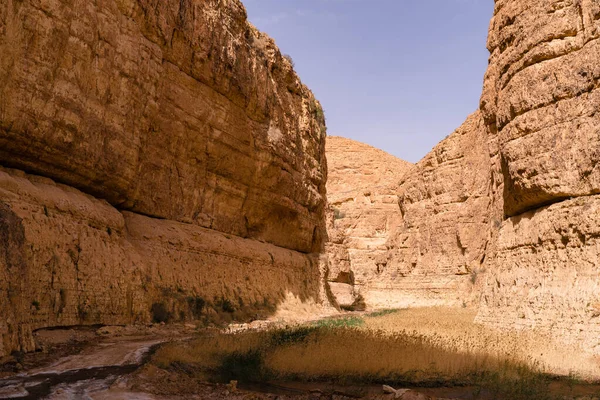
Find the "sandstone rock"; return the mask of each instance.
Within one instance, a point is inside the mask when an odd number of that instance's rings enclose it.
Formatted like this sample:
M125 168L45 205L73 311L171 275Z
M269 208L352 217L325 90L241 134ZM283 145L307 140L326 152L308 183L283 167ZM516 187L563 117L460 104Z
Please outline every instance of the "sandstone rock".
M560 1L528 0L497 2L495 14L491 23L488 45L491 55L481 107L492 134L498 136L504 177L504 213L510 216L572 197L600 193L600 173L595 165L600 161L599 142L600 117L597 113L600 98L596 89L600 78L600 4L594 0Z
M386 244L389 233L398 223L400 219L396 195L398 183L404 174L411 168L411 164L365 144L339 137L329 137L327 139L326 147L328 162L328 180L327 184L328 204L327 232L330 241L325 245L329 261L329 279L332 292L341 306L351 307L358 295L367 296L371 286L380 284L378 262L387 252Z
M589 0L573 1L508 0L497 2L488 40L491 56L481 101L481 111L486 122L491 154L497 154L492 160L493 214L509 216L503 223L492 224L491 241L486 251L488 274L483 291L478 321L495 326L545 330L564 341L580 345L584 349L598 354L596 308L599 251L595 241L599 225L596 194L600 193L597 150L600 125L597 90L599 74L600 44L600 3Z
M116 207L151 216L180 221L245 237L254 238L303 252L320 251L326 172L323 110L270 39L247 22L245 9L239 1L187 1L107 0L92 4L83 0L39 2L28 0L16 3L4 1L0 6L0 95L0 165L18 168L62 182L109 202Z
M391 305L457 304L482 297L477 321L503 328L542 329L560 339L598 355L598 270L598 196L600 189L598 139L600 135L597 88L600 77L600 3L590 0L566 1L497 0L488 40L491 55L479 111L470 117L462 127L442 142L405 177L399 191L402 222L388 243L389 253L382 281L389 282L380 295Z
M371 296L377 298L376 303L381 306L392 307L415 305L461 305L471 301L471 291L484 260L484 253L489 240L488 231L490 207L489 187L490 157L484 124L478 112L469 117L461 127L439 144L404 177L399 190L400 223L390 239L388 258L379 270L379 284Z
M165 311L174 319L195 319L205 313L204 307L232 314L237 310L269 308L279 303L288 292L305 299L318 297L320 283L317 256L306 255L287 249L202 228L195 225L151 218L128 212L121 213L105 202L53 181L12 170L0 169L0 270L3 274L0 283L0 314L3 318L1 355L17 347L30 352L34 347L31 332L42 327L96 324L110 325L152 321L153 304L163 304ZM231 310L220 306L221 299L228 299ZM202 306L197 306L198 299L202 299Z
M600 257L600 196L590 196L565 201L511 218L503 223L498 236L498 244L491 276L482 297L478 321L498 327L512 326L522 329L542 329L551 331L558 337L571 344L577 344L586 350L596 353L600 352L600 345L597 339L600 334L600 288L598 284L598 261Z
M0 146L0 166L12 168L0 170L0 356L16 348L33 350L32 329L83 324L123 324L160 318L191 319L203 310L230 315L262 309L270 310L286 296L318 303L321 280L317 253L323 246L326 168L324 118L320 104L301 82L272 40L248 23L243 5L237 0L176 1L104 0L98 2L25 0L0 3Z

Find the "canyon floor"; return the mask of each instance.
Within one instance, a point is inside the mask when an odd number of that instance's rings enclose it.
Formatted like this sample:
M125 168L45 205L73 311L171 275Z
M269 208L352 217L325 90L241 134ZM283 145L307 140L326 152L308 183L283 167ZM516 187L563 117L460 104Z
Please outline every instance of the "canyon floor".
M534 332L498 331L475 324L475 311L470 309L421 308L408 310L389 310L372 313L348 313L320 320L289 324L282 321L259 321L246 325L232 325L224 329L197 327L193 324L57 329L37 332L40 351L29 355L17 354L3 360L0 384L0 398L37 399L347 399L359 398L380 399L600 399L600 371L598 361L575 348L568 348L555 344L551 338Z

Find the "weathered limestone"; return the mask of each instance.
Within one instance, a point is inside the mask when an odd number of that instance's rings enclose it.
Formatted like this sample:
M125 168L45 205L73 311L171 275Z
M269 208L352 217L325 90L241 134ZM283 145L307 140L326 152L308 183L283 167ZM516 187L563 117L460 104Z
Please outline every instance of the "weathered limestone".
M31 331L43 327L84 324L115 324L150 321L157 302L174 320L194 318L207 313L270 310L287 295L318 301L320 285L318 254L323 244L326 173L324 120L322 109L271 40L247 22L245 9L238 0L195 0L150 2L145 0L85 0L7 1L0 3L0 167L0 197L0 357L15 349L32 350Z
M488 239L490 203L489 192L490 158L484 125L480 113L476 112L468 118L462 126L439 144L404 177L399 190L399 203L402 220L388 244L389 249L388 258L381 268L379 305L390 307L414 305L462 305L472 302L472 287L481 271Z
M550 330L555 335L570 343L578 344L587 350L599 353L600 347L597 339L600 334L600 290L598 266L600 258L600 195L572 199L510 218L504 222L499 232L497 250L483 295L478 320L484 323L500 327L534 328Z
M321 285L316 256L302 253L188 224L151 218L128 212L121 213L105 202L48 179L24 174L14 170L0 170L0 230L4 255L0 252L0 294L0 312L5 318L0 323L4 343L0 348L1 355L19 346L25 350L33 350L29 332L43 327L88 324L121 324L152 321L152 304L163 303L174 320L199 318L201 312L193 307L198 298L206 305L201 314L219 311L219 302L226 298L235 309L267 310L277 305L289 292L302 299L316 298Z
M597 113L600 99L597 89L600 78L600 4L594 0L560 1L533 0L517 1L496 1L496 11L491 23L488 44L491 55L482 98L481 109L493 135L498 135L504 178L505 215L511 216L568 198L600 193L600 173L595 166L600 159L599 147L600 117Z
M324 204L325 158L323 149L324 123L321 107L295 74L289 62L284 59L272 40L247 23L245 9L238 0L175 1L107 0L93 3L83 0L9 1L0 4L0 150L0 164L52 178L103 199L119 208L151 216L175 220L264 241L303 252L319 251L321 240L319 232Z
M596 167L599 159L600 116L596 113L600 104L597 90L600 77L600 3L590 0L570 1L497 1L488 41L491 56L481 103L491 141L496 141L501 162L493 169L503 177L503 201L497 202L508 218L497 228L495 246L489 253L489 274L484 288L478 320L492 325L545 329L567 341L579 344L588 351L600 352L596 339L600 330L597 308L600 254L597 241L600 218L596 193L600 193L600 175Z
M365 298L370 307L370 292L373 287L378 287L385 282L380 279L380 260L387 252L386 244L390 232L399 224L401 217L398 212L397 186L401 178L413 165L365 144L339 137L331 137L327 138L326 150L328 161L328 208L327 229L329 241L326 245L329 262L329 278L331 289L340 305L348 307L354 303L359 295Z

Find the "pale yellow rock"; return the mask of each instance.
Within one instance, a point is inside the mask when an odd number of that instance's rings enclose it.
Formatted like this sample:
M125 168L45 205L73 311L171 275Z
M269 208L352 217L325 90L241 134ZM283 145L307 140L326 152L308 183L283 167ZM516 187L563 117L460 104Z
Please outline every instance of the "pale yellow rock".
M477 321L502 328L508 326L524 329L544 329L567 343L576 345L596 354L600 353L600 292L598 267L600 258L600 196L589 196L566 201L510 218L503 223L498 236L497 252L493 262L493 268L484 291Z
M328 207L327 230L329 241L326 245L329 269L328 274L331 289L340 306L351 306L360 295L366 298L367 306L371 306L368 296L370 288L384 283L379 276L380 270L379 261L387 252L386 244L389 234L400 221L397 192L398 182L413 165L389 154L365 144L340 137L329 137L327 139L326 147L328 162L328 180L327 185Z
M488 45L491 55L482 98L482 110L490 128L490 133L498 136L504 177L504 213L510 216L571 197L600 193L600 171L595 167L600 159L598 151L600 117L597 112L600 101L597 89L600 75L600 4L593 0L563 1L531 0L521 1L496 1L496 10L490 26Z
M488 45L491 55L481 100L481 111L486 122L492 160L492 219L499 222L491 225L491 240L486 252L487 270L478 321L498 327L514 327L527 330L540 329L551 333L555 338L599 354L597 308L600 251L595 240L600 224L596 194L600 193L600 175L597 168L600 124L598 88L600 49L600 3L592 0L564 1L506 0L497 2L490 26Z
M400 222L389 240L387 257L380 269L380 284L377 288L377 302L382 307L394 307L469 304L473 299L473 287L483 263L486 246L490 238L488 234L490 206L489 188L490 170L490 156L485 129L480 113L476 112L456 131L439 144L404 177L399 190Z

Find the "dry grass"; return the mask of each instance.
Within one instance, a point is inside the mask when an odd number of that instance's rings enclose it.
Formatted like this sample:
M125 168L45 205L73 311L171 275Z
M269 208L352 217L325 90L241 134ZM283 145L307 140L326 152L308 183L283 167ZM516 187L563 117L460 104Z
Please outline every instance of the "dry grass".
M189 342L164 346L154 355L153 364L170 371L175 371L197 379L227 382L233 380L256 382L289 380L340 382L351 384L383 383L401 386L472 386L486 398L537 399L553 399L549 389L557 384L545 371L534 355L540 351L548 352L552 357L564 357L549 341L511 331L504 332L491 330L473 323L475 314L467 309L452 309L451 313L446 309L418 309L414 310L391 310L359 316L349 316L264 331L249 331L233 334L215 333L203 336ZM563 389L576 382L572 374L560 383ZM572 359L580 360L571 352ZM564 359L569 366L574 362Z
M498 330L474 323L477 310L453 308L434 308L399 309L394 312L380 313L374 317L366 317L364 327L371 330L387 332L391 334L399 332L413 332L425 338L434 345L459 353L478 353L501 359L514 359L520 363L534 364L548 373L592 379L598 379L598 361L574 345L570 346L556 342L547 332L506 330Z
M549 378L540 374L531 366L509 360L504 360L475 353L458 353L438 346L428 338L403 332L391 334L381 330L377 331L356 327L356 319L348 319L349 324L327 324L304 326L267 331L205 336L186 343L173 344L162 347L154 356L153 363L159 367L172 371L177 371L201 380L254 382L299 380L304 381L330 381L352 383L385 383L403 386L425 386L429 387L461 385L475 386L488 393L498 393L513 399L550 399L548 392Z

